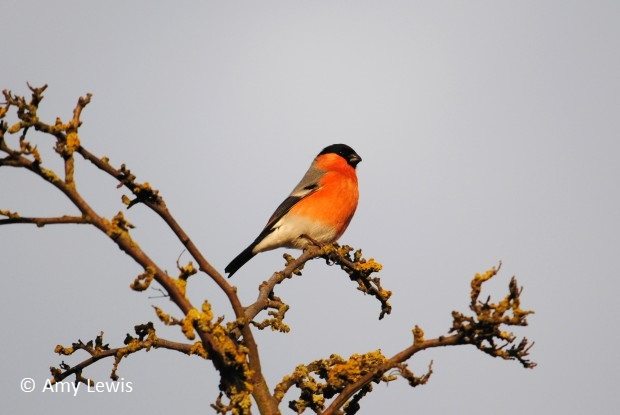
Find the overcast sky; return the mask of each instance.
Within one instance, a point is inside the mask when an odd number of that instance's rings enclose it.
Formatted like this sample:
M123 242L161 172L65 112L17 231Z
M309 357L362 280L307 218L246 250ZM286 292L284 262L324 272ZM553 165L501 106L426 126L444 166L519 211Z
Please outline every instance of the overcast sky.
M618 250L620 246L620 143L620 3L615 1L329 2L272 1L252 2L106 2L1 0L0 87L27 94L26 82L50 84L39 114L48 121L69 117L78 96L91 91L94 99L83 114L82 145L117 165L124 161L139 178L160 189L174 215L213 264L220 270L257 235L271 213L298 181L317 152L330 143L346 142L364 158L358 169L361 196L357 214L342 239L383 263L382 281L393 293L393 314L378 322L379 303L357 291L343 273L319 260L307 266L303 275L279 287L276 293L292 306L287 318L292 333L258 333L264 369L272 386L296 365L336 353L346 356L379 348L388 356L410 344L413 324L422 326L429 337L447 333L452 309L466 310L469 279L503 260L502 274L487 288L490 295L503 295L512 274L524 285L523 303L537 312L520 332L536 342L531 355L540 365L533 371L483 354L468 346L416 354L410 365L419 372L433 359L435 372L428 384L413 390L403 381L379 386L363 400L361 414L404 413L448 414L613 413L620 403ZM210 363L164 350L135 354L121 364L118 375L133 383L132 393L52 394L40 390L52 367L64 360L52 352L56 344L92 339L102 330L112 346L119 345L134 325L155 319L151 303L178 314L171 303L127 288L140 269L99 232L84 226L0 226L0 271L3 277L0 393L6 413L124 413L131 407L154 413L186 413L203 409L217 397L217 376ZM3 167L0 171L0 207L28 215L55 216L76 211L61 194L30 173ZM139 205L127 212L137 242L170 272L182 248L158 218ZM86 198L109 218L120 209L123 190L84 161L76 165L76 182ZM255 298L258 284L283 265L282 250L261 254L239 271L232 280L245 303ZM231 316L230 309L206 276L193 277L188 290L193 301L212 300L216 313ZM84 374L107 381L112 362L102 361ZM34 393L21 393L18 383L26 376L38 382ZM161 328L160 336L182 340L177 328ZM50 149L50 137L32 136L39 148ZM78 355L64 359L73 365L86 356ZM60 166L47 149L49 167Z

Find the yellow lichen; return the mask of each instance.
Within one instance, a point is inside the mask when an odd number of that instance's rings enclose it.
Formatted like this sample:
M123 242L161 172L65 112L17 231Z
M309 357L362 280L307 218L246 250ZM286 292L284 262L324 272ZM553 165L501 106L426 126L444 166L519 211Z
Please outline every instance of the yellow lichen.
M149 182L145 182L141 184L136 184L135 189L137 191L150 191L152 190L151 186Z
M160 320L162 322L166 325L170 325L175 324L176 320L157 306L152 306L155 310L157 316Z
M120 211L113 217L112 221L112 225L122 230L123 231L127 231L131 228L134 228L135 226L125 219L125 218L122 211Z
M342 388L355 381L365 374L367 373L386 361L386 359L379 349L378 350L364 354L353 354L346 362L333 365L329 371L327 380L330 385L337 388Z
M74 151L78 149L80 145L80 141L77 132L71 131L66 137L66 150L69 155L71 155Z
M424 332L422 328L421 328L417 325L416 324L413 330L412 329L414 340L414 344L418 344L424 341Z
M192 355L196 354L206 359L208 356L207 352L206 352L201 341L198 341L194 343L190 349L189 354Z
M181 266L177 265L180 272L179 279L186 280L191 276L197 273L198 272L196 268L194 267L193 262L190 261L187 265Z
M483 273L476 273L474 277L471 282L471 297L472 305L476 301L481 291L482 284L490 279L496 275L500 267L496 268L494 267Z
M213 314L211 306L209 302L208 301L204 301L202 305L202 310L204 318L208 321L211 321L213 317Z
M312 394L312 399L313 403L317 404L322 407L324 405L325 399L323 395L321 394L314 394L313 396Z
M356 265L357 270L360 272L364 273L369 274L373 272L379 272L382 268L382 264L381 264L377 262L372 258L371 258L365 262L358 262Z
M68 124L64 124L61 119L60 117L56 117L55 123L51 130L52 133L56 133L64 131L66 131L71 126Z
M60 179L52 170L41 167L40 169L42 174L43 178L49 181L49 182L56 183L60 182Z
M129 342L124 348L120 349L117 355L121 355L121 357L127 354L129 354L139 350L143 348L143 342L137 339L133 338Z
M229 364L232 363L240 365L245 364L248 350L244 346L236 344L230 337L225 329L220 325L218 324L210 327L210 332L213 337L218 348L223 354L225 359Z
M126 235L132 245L136 245L129 236L128 229L136 227L126 220L121 210L112 218L110 222L106 221L106 232L112 239L116 239L122 236L122 235Z
M21 121L18 121L9 128L8 131L10 134L14 134L21 130L22 126L23 125Z
M151 267L146 267L146 271L142 274L138 275L130 285L130 288L137 291L143 291L147 289L150 285L155 275L155 270Z
M190 261L183 269L184 272L190 275L197 273L197 271L194 266L193 264L194 263Z
M191 340L195 340L194 322L200 319L201 315L200 311L194 308L192 308L186 315L181 324L181 328L183 333L187 339Z
M184 279L175 279L174 282L180 292L182 296L185 296L186 292L187 281Z
M73 347L65 347L61 345L57 345L54 350L55 353L63 355L69 355L73 354L75 350L74 349Z
M391 297L392 293L391 291L383 289L379 290L379 295L381 298L385 298L388 299Z

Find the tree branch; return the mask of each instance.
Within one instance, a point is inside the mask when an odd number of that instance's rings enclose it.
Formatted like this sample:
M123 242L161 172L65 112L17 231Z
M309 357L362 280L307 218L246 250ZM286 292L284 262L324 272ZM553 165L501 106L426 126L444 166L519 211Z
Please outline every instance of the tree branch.
M345 387L335 399L330 404L326 410L322 412L322 415L333 415L339 409L360 390L366 385L375 380L379 380L386 373L409 359L415 354L425 349L463 344L461 334L455 334L447 337L442 336L434 339L425 340L418 344L414 344L407 348L396 354L386 361L362 376L356 381ZM429 375L426 379L430 376L431 371L429 371Z
M63 355L71 355L79 350L84 350L91 356L74 366L70 366L62 362L59 368L53 367L49 368L52 374L51 384L61 381L72 375L76 375L76 380L93 385L92 382L82 376L82 371L89 366L105 358L114 357L115 361L110 377L115 381L119 378L116 374L120 362L123 358L142 350L148 351L152 348L174 350L189 355L196 355L206 358L206 354L201 342L190 344L182 343L164 339L157 337L152 323L135 326L135 332L140 337L134 338L128 334L123 347L110 349L107 344L103 344L103 331L98 335L93 343L92 339L86 344L79 340L68 347L57 345L54 352Z
M266 381L263 376L258 348L244 311L234 286L230 285L226 279L209 263L187 234L173 217L157 190L152 189L148 183L139 184L135 182L135 177L123 164L119 170L111 166L107 158L100 159L81 146L76 150L87 160L103 171L120 181L121 185L126 186L137 198L127 202L128 208L139 202L143 203L160 216L178 238L198 264L200 270L210 276L215 283L219 286L228 298L236 317L239 328L243 337L243 343L248 348L249 364L253 374L254 395L258 405L273 413L277 413L277 407L271 395Z
M259 287L259 293L255 302L245 308L245 320L252 321L260 312L268 307L271 296L276 285L282 283L285 279L290 278L297 272L299 276L304 264L312 259L319 257L323 254L322 249L314 246L310 246L296 259L288 260L286 267L282 271L274 273L268 280L263 282Z
M299 413L307 409L324 414L355 414L358 410L360 400L372 390L373 383L394 381L399 375L413 387L426 383L432 373L432 361L427 373L417 377L407 366L407 361L420 351L430 348L468 344L489 355L507 360L516 360L524 367L531 368L537 365L527 358L532 345L524 338L520 341L501 326L525 326L532 311L520 309L521 289L514 278L510 281L508 294L496 304L478 299L484 283L497 274L499 267L475 276L471 283L470 306L473 316L453 310L453 325L447 335L427 340L419 327L413 328L413 343L389 359L378 350L345 358L336 355L299 366L276 386L272 395L263 374L258 349L251 326L287 332L289 327L283 322L288 306L274 292L277 285L294 275L300 275L306 262L321 256L329 265L338 264L362 292L376 298L381 304L380 319L391 312L390 292L382 287L380 279L372 275L381 269L381 264L346 245L309 246L297 259L285 253L286 264L283 270L275 273L260 285L256 300L246 308L242 306L235 287L212 266L172 215L159 193L146 182L140 184L124 164L117 168L111 165L108 158L95 156L82 145L78 134L83 110L90 102L91 94L80 97L69 120L66 124L58 117L53 125L40 121L37 112L47 86L36 88L28 85L32 93L30 100L3 90L6 103L0 105L0 151L7 155L0 159L0 165L29 170L61 191L80 212L82 216L24 217L7 210L0 210L0 224L30 223L40 227L53 224L90 224L106 234L118 247L142 267L143 271L134 280L130 288L140 291L147 289L153 281L159 282L166 295L184 314L177 319L155 306L157 317L166 325L177 325L188 339L193 340L197 334L201 340L191 345L157 338L152 323L134 327L138 338L127 335L125 346L112 349L103 344L103 333L89 343L77 342L68 347L56 346L56 353L69 356L78 350L85 350L91 357L71 367L62 361L60 368L51 368L54 383L74 374L77 381L91 383L81 375L85 368L102 359L114 357L111 379L116 380L118 367L123 358L140 350L163 348L210 359L220 375L220 389L229 400L225 403L221 392L212 407L219 413L249 414L252 395L261 414L280 414L278 406L293 385L301 389L299 399L290 402L289 407ZM121 197L128 209L141 202L162 218L196 262L200 271L208 275L226 295L236 318L225 323L223 317L216 317L206 299L199 311L186 296L188 278L197 273L192 261L182 266L177 259L178 276L174 278L155 263L132 238L130 231L133 227L121 212L110 219L99 215L77 190L74 179L74 158L76 152L131 191L135 198ZM55 137L54 151L64 160L64 178L45 167L36 145L31 145L26 138L30 128ZM16 108L18 121L9 126L4 117L12 106ZM19 135L18 145L9 146L5 138L6 133ZM269 317L257 323L256 318L265 309ZM326 400L332 400L325 410Z
M325 259L329 265L337 264L349 275L350 279L358 283L358 290L373 296L379 300L382 308L379 318L391 312L391 306L388 301L391 295L390 291L383 289L379 277L371 277L372 274L381 270L382 266L372 258L368 260L363 258L361 250L356 250L351 258L350 253L354 249L346 245L341 246L336 243L321 246L309 245L297 259L288 254L283 254L287 264L282 271L276 272L259 286L259 293L257 298L252 304L245 308L245 317L247 321L252 321L260 312L269 308L278 310L270 313L274 318L259 323L253 322L254 325L262 329L268 326L280 331L288 331L288 327L283 322L285 304L273 294L276 286L294 275L301 275L304 265L309 261L319 257Z
M34 224L38 227L42 227L46 225L61 224L91 224L86 218L79 216L71 216L65 215L58 217L22 217L11 212L4 211L0 210L0 215L5 216L9 216L5 219L0 219L0 225L15 224L27 223L28 224ZM8 214L4 214L8 212Z
M384 357L379 350L360 355L355 353L346 360L334 354L330 358L315 361L307 365L299 365L292 374L284 377L274 390L276 400L281 401L291 386L296 385L301 391L298 399L290 402L289 407L299 413L308 408L323 415L340 414L343 407L346 415L355 413L359 408L359 402L372 388L371 383L395 381L396 376L387 373L393 369L413 387L427 383L432 373L431 364L427 373L421 376L417 376L409 370L405 362L420 351L432 348L469 344L492 356L508 360L517 360L526 368L533 368L536 364L526 358L532 345L525 338L517 342L516 337L501 326L522 326L527 325L526 317L533 312L520 309L520 290L513 277L510 282L508 295L496 303L491 303L490 298L483 302L478 301L482 285L497 274L499 267L476 275L471 282L471 300L470 309L475 313L472 317L453 311L453 325L450 334L431 339L425 339L423 330L416 325L413 330L413 343L390 358ZM325 400L334 398L324 411Z
M221 386L235 407L250 407L246 404L250 391L254 396L260 410L276 414L278 410L263 376L257 346L250 327L244 319L243 309L234 289L208 262L170 214L163 200L148 183L140 184L135 183L135 178L124 165L118 170L112 168L106 158L99 160L81 146L78 136L79 119L83 109L90 101L90 94L80 98L74 110L72 120L65 125L58 117L53 126L39 120L36 113L44 88L31 88L33 96L29 103L22 97L12 95L9 91L3 91L8 106L16 106L19 121L9 128L5 121L0 122L0 149L9 155L0 161L0 166L20 167L31 171L61 190L81 212L85 219L107 235L145 270L144 282L154 279L165 289L171 300L184 312L186 324L183 328L186 336L193 336L193 329L198 333L210 358L222 377ZM98 167L117 178L136 195L136 199L128 203L128 207L142 201L162 217L196 260L201 270L209 275L227 295L237 318L236 326L240 327L243 337L241 346L234 340L231 346L228 331L218 323L211 323L210 305L205 301L202 312L195 309L185 295L186 280L173 279L156 264L130 237L129 230L132 226L120 211L111 221L99 216L82 197L78 192L73 181L73 154L75 150ZM24 140L29 127L53 135L56 139L55 151L65 159L65 179L61 180L53 171L43 168L37 151ZM3 139L6 131L13 135L21 130L20 151L11 150ZM35 160L30 160L27 156L32 156ZM248 387L248 380L252 387Z

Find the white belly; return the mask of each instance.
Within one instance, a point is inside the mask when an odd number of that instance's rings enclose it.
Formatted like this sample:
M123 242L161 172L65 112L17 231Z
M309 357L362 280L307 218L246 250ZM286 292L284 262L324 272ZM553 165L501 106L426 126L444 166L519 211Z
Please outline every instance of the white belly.
M256 246L253 250L254 253L270 250L281 247L294 248L302 249L310 242L304 238L298 238L302 235L307 235L319 243L329 243L335 241L337 235L334 229L329 227L318 224L314 221L298 216L292 217L285 215L281 220L276 223L275 230L268 235L260 242Z

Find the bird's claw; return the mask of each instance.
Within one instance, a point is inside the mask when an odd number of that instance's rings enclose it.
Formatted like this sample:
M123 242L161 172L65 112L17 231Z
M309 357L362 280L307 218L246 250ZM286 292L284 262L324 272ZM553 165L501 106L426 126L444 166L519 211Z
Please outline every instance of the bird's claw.
M301 239L305 239L311 243L312 244L319 248L323 248L325 245L317 241L308 235L307 234L303 234L298 237Z

